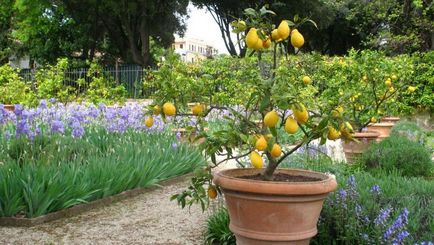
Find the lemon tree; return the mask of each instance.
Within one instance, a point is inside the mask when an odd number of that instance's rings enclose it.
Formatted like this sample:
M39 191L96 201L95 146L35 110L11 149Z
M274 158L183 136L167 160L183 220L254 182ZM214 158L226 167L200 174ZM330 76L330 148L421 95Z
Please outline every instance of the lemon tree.
M201 198L207 193L204 184L212 185L212 174L211 170L220 164L230 160L236 161L242 166L262 169L261 178L266 181L273 180L273 173L282 161L302 146L316 139L320 139L321 145L326 142L327 138L334 139L341 137L351 138L351 125L340 117L334 117L331 110L315 102L319 91L305 76L310 76L304 68L305 63L300 62L296 56L290 56L286 53L288 45L294 48L296 53L303 48L305 41L300 28L305 23L316 24L309 19L296 16L291 20L282 20L275 24L272 20L276 13L264 7L258 10L249 8L245 10L246 19L233 24L237 32L244 34L240 42L245 42L249 50L250 55L256 55L256 65L261 78L253 81L253 91L248 99L237 108L228 107L224 108L208 107L199 117L204 117L213 109L226 109L233 117L226 117L228 126L221 130L203 131L198 136L206 140L201 146L206 155L210 160L210 164L196 174L192 181L192 185L184 192L173 197L183 206L199 201L204 206L205 201ZM282 147L282 134L294 134L302 131L303 137L294 147ZM251 162L247 165L240 160L247 157ZM206 128L206 120L200 120L204 124L201 128ZM294 72L287 73L291 68ZM343 131L342 135L336 130Z
M320 97L325 104L330 107L335 107L332 114L336 117L344 117L350 120L352 125L356 131L362 131L368 124L378 122L385 116L398 115L400 106L398 99L400 95L413 93L417 88L412 84L413 65L411 61L408 57L387 57L380 52L365 50L360 52L352 50L347 57L334 58L326 61L328 68L329 66L327 81Z

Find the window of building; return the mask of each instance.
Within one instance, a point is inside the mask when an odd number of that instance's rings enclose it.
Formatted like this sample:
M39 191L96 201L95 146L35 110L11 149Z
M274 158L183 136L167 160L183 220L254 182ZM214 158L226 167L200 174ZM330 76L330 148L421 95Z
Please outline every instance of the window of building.
M179 47L181 49L183 49L183 44L180 44Z

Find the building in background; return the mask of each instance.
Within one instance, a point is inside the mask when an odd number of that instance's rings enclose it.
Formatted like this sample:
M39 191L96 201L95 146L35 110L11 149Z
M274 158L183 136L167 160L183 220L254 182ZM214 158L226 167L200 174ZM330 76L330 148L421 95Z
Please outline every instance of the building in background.
M218 54L218 50L205 42L206 41L190 38L182 38L176 37L173 46L175 53L179 54L182 60L186 62L193 62L210 58Z

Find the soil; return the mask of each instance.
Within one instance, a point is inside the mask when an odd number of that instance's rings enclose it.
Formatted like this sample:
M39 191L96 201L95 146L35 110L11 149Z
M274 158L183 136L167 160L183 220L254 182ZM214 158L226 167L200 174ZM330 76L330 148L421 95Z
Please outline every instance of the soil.
M323 179L313 177L298 175L291 175L283 173L276 173L274 174L273 175L273 181L282 182L311 182L320 181ZM262 175L258 173L259 174L252 175L240 176L239 178L245 179L258 180L263 180L263 179Z
M94 244L203 244L203 233L208 213L203 213L199 205L194 205L190 208L181 209L175 201L170 201L171 196L184 190L188 186L189 176L175 184L161 188L99 208L94 209L77 216L58 220L28 228L24 227L0 227L0 244Z

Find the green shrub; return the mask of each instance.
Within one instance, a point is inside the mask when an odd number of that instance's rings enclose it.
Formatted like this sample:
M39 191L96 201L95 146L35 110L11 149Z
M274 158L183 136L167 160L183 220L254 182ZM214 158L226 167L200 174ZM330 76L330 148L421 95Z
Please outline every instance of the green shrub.
M368 169L375 169L380 168L386 170L387 172L398 171L404 176L429 176L432 174L433 162L427 149L422 145L412 141L404 137L389 137L380 142L373 144L362 156L362 161Z
M0 104L21 104L30 105L35 103L35 96L33 92L30 87L26 84L18 74L17 70L14 69L7 64L0 67Z
M408 121L403 121L398 123L393 127L391 131L390 136L394 137L398 137L400 136L408 138L408 139L421 144L424 144L426 138L426 134L416 123Z
M230 231L229 226L230 221L228 212L225 207L221 207L216 211L208 218L207 223L205 234L205 243L210 244L229 245L236 244L236 240L234 234Z
M318 225L318 235L313 238L311 244L412 244L423 241L432 241L433 236L434 218L434 182L418 178L411 178L401 177L397 173L374 176L365 172L359 172L351 176L337 176L340 188L328 197L323 207ZM393 225L397 218L406 211L408 211L408 215L401 224L395 226L389 239L385 239L385 234ZM399 233L408 231L408 236L401 242L392 242L397 238ZM386 212L390 209L390 213Z

